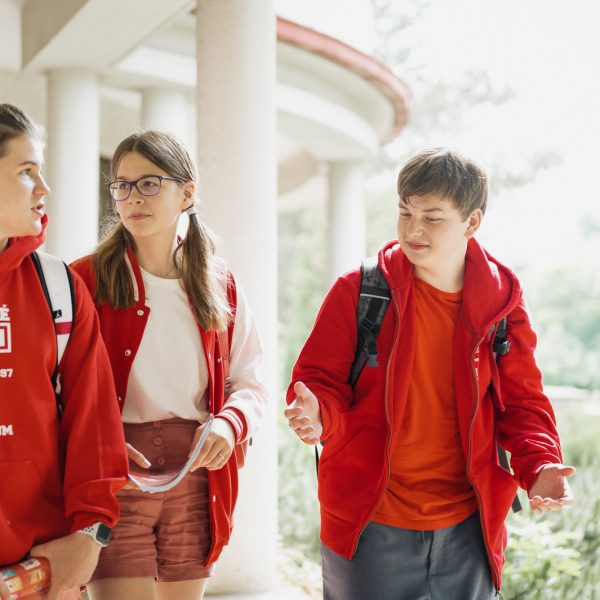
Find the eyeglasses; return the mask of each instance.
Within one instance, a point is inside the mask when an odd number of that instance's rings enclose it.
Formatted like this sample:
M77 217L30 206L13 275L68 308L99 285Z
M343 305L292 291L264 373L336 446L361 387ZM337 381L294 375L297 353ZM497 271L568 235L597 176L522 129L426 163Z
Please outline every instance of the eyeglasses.
M185 183L182 179L165 176L145 176L133 181L118 180L108 184L108 189L111 196L115 201L124 201L129 198L133 187L135 187L139 194L146 197L157 195L161 189L162 180L171 180L181 183Z

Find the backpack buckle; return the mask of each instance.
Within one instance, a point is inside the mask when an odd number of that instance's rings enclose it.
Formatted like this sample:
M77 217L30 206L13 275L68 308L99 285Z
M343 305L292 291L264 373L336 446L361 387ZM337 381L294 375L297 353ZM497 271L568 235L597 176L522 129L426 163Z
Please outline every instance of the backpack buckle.
M493 345L493 352L498 356L503 356L509 352L510 348L510 340L506 339L501 340L495 339Z
M379 365L377 358L378 354L377 353L373 354L369 353L367 355L367 361L365 365L365 366L370 367L378 367Z

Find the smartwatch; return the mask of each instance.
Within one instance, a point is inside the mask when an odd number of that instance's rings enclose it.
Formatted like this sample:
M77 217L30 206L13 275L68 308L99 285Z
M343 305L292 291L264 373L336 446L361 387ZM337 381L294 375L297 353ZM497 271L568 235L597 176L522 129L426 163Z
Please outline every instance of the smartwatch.
M79 533L87 535L90 537L102 547L106 547L111 539L112 529L103 523L98 522L94 524L79 530L75 533Z

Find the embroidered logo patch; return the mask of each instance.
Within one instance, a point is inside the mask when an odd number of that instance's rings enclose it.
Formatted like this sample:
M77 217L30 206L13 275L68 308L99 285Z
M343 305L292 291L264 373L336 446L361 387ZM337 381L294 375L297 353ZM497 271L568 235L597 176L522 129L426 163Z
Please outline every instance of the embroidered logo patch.
M0 307L0 353L10 353L12 348L11 339L11 327L9 309L5 304Z
M12 423L7 425L0 425L0 436L12 436L14 435L13 431L13 427Z

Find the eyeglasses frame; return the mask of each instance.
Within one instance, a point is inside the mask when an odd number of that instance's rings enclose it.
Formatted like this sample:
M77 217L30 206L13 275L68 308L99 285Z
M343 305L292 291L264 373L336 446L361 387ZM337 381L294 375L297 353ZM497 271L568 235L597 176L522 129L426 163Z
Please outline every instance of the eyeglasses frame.
M180 183L185 183L185 180L168 176L154 175L145 175L134 181L128 181L123 179L112 181L107 184L107 188L110 196L116 202L122 202L128 200L130 197L134 186L140 196L147 197L152 197L158 195L162 188L162 180L171 180ZM142 192L137 185L142 179L153 178L159 179L159 184L158 191L153 194L149 194ZM110 188L117 183L125 183L129 185L129 192L125 198L115 199Z

